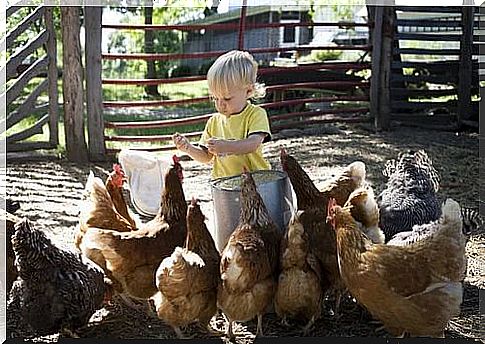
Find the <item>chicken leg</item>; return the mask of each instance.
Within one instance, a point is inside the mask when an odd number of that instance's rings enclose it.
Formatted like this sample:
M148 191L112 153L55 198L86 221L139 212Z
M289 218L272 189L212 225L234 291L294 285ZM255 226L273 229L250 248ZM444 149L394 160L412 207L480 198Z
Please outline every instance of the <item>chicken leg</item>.
M291 326L290 325L287 319L286 315L284 315L281 320L281 324L287 327Z
M184 334L183 333L179 326L173 326L173 329L176 334L178 339L193 339L195 336L195 334L190 336L188 336Z
M313 316L312 316L308 323L304 326L303 331L303 335L306 336L307 336L312 329L316 319L315 315Z
M263 316L261 313L257 315L257 327L256 336L258 336L258 334L262 337L264 336L262 326L262 322Z

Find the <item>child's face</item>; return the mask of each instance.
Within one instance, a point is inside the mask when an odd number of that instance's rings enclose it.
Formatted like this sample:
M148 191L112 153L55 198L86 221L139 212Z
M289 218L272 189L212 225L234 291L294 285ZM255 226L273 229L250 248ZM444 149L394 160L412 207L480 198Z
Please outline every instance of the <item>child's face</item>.
M221 94L215 94L215 92L211 92L212 94L212 99L214 100L215 106L218 112L228 117L234 114L236 114L242 111L246 105L248 97L249 97L252 91L252 86L243 87L237 86L229 87L227 91Z

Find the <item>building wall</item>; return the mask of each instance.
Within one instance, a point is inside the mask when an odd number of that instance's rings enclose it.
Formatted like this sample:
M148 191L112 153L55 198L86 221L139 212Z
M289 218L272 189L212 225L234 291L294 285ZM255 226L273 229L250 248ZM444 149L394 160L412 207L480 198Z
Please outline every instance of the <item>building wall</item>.
M233 31L209 30L202 34L196 33L188 36L187 41L184 45L184 53L206 52L213 51L227 51L238 48L238 30ZM276 48L280 46L280 27L272 28L247 29L244 33L244 49L265 48ZM207 69L215 58L208 59L190 59L182 61L181 64L189 67L192 73L205 74ZM279 22L281 17L279 12L269 12L246 18L246 26L255 23ZM279 55L278 53L262 53L253 55L260 65L267 65ZM311 31L306 27L300 27L299 39L300 44L308 44L311 40ZM305 20L305 14L299 19ZM239 21L232 21L232 23L239 23Z

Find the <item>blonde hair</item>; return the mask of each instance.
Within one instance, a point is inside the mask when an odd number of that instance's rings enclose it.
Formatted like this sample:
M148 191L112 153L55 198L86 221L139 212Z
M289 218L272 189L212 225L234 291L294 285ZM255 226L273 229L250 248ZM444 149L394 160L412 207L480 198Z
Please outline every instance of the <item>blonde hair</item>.
M265 88L263 84L256 82L257 77L258 65L252 55L245 51L232 50L218 57L209 69L207 75L208 86L210 91L216 94L226 94L229 88L238 86L247 87L252 86L254 90L250 97L251 98L261 98L265 96Z

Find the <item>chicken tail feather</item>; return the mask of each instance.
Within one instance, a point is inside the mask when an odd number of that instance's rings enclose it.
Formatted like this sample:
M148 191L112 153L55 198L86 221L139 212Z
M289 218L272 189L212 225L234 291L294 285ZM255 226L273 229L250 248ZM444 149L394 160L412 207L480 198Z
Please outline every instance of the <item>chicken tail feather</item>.
M442 211L443 217L445 222L450 223L455 223L459 226L461 232L462 222L461 208L460 205L456 201L450 198L447 198L442 207Z
M355 180L356 181L358 185L362 185L365 179L366 175L366 170L365 165L363 162L359 161L355 161L348 166L348 170L350 171L351 178Z

